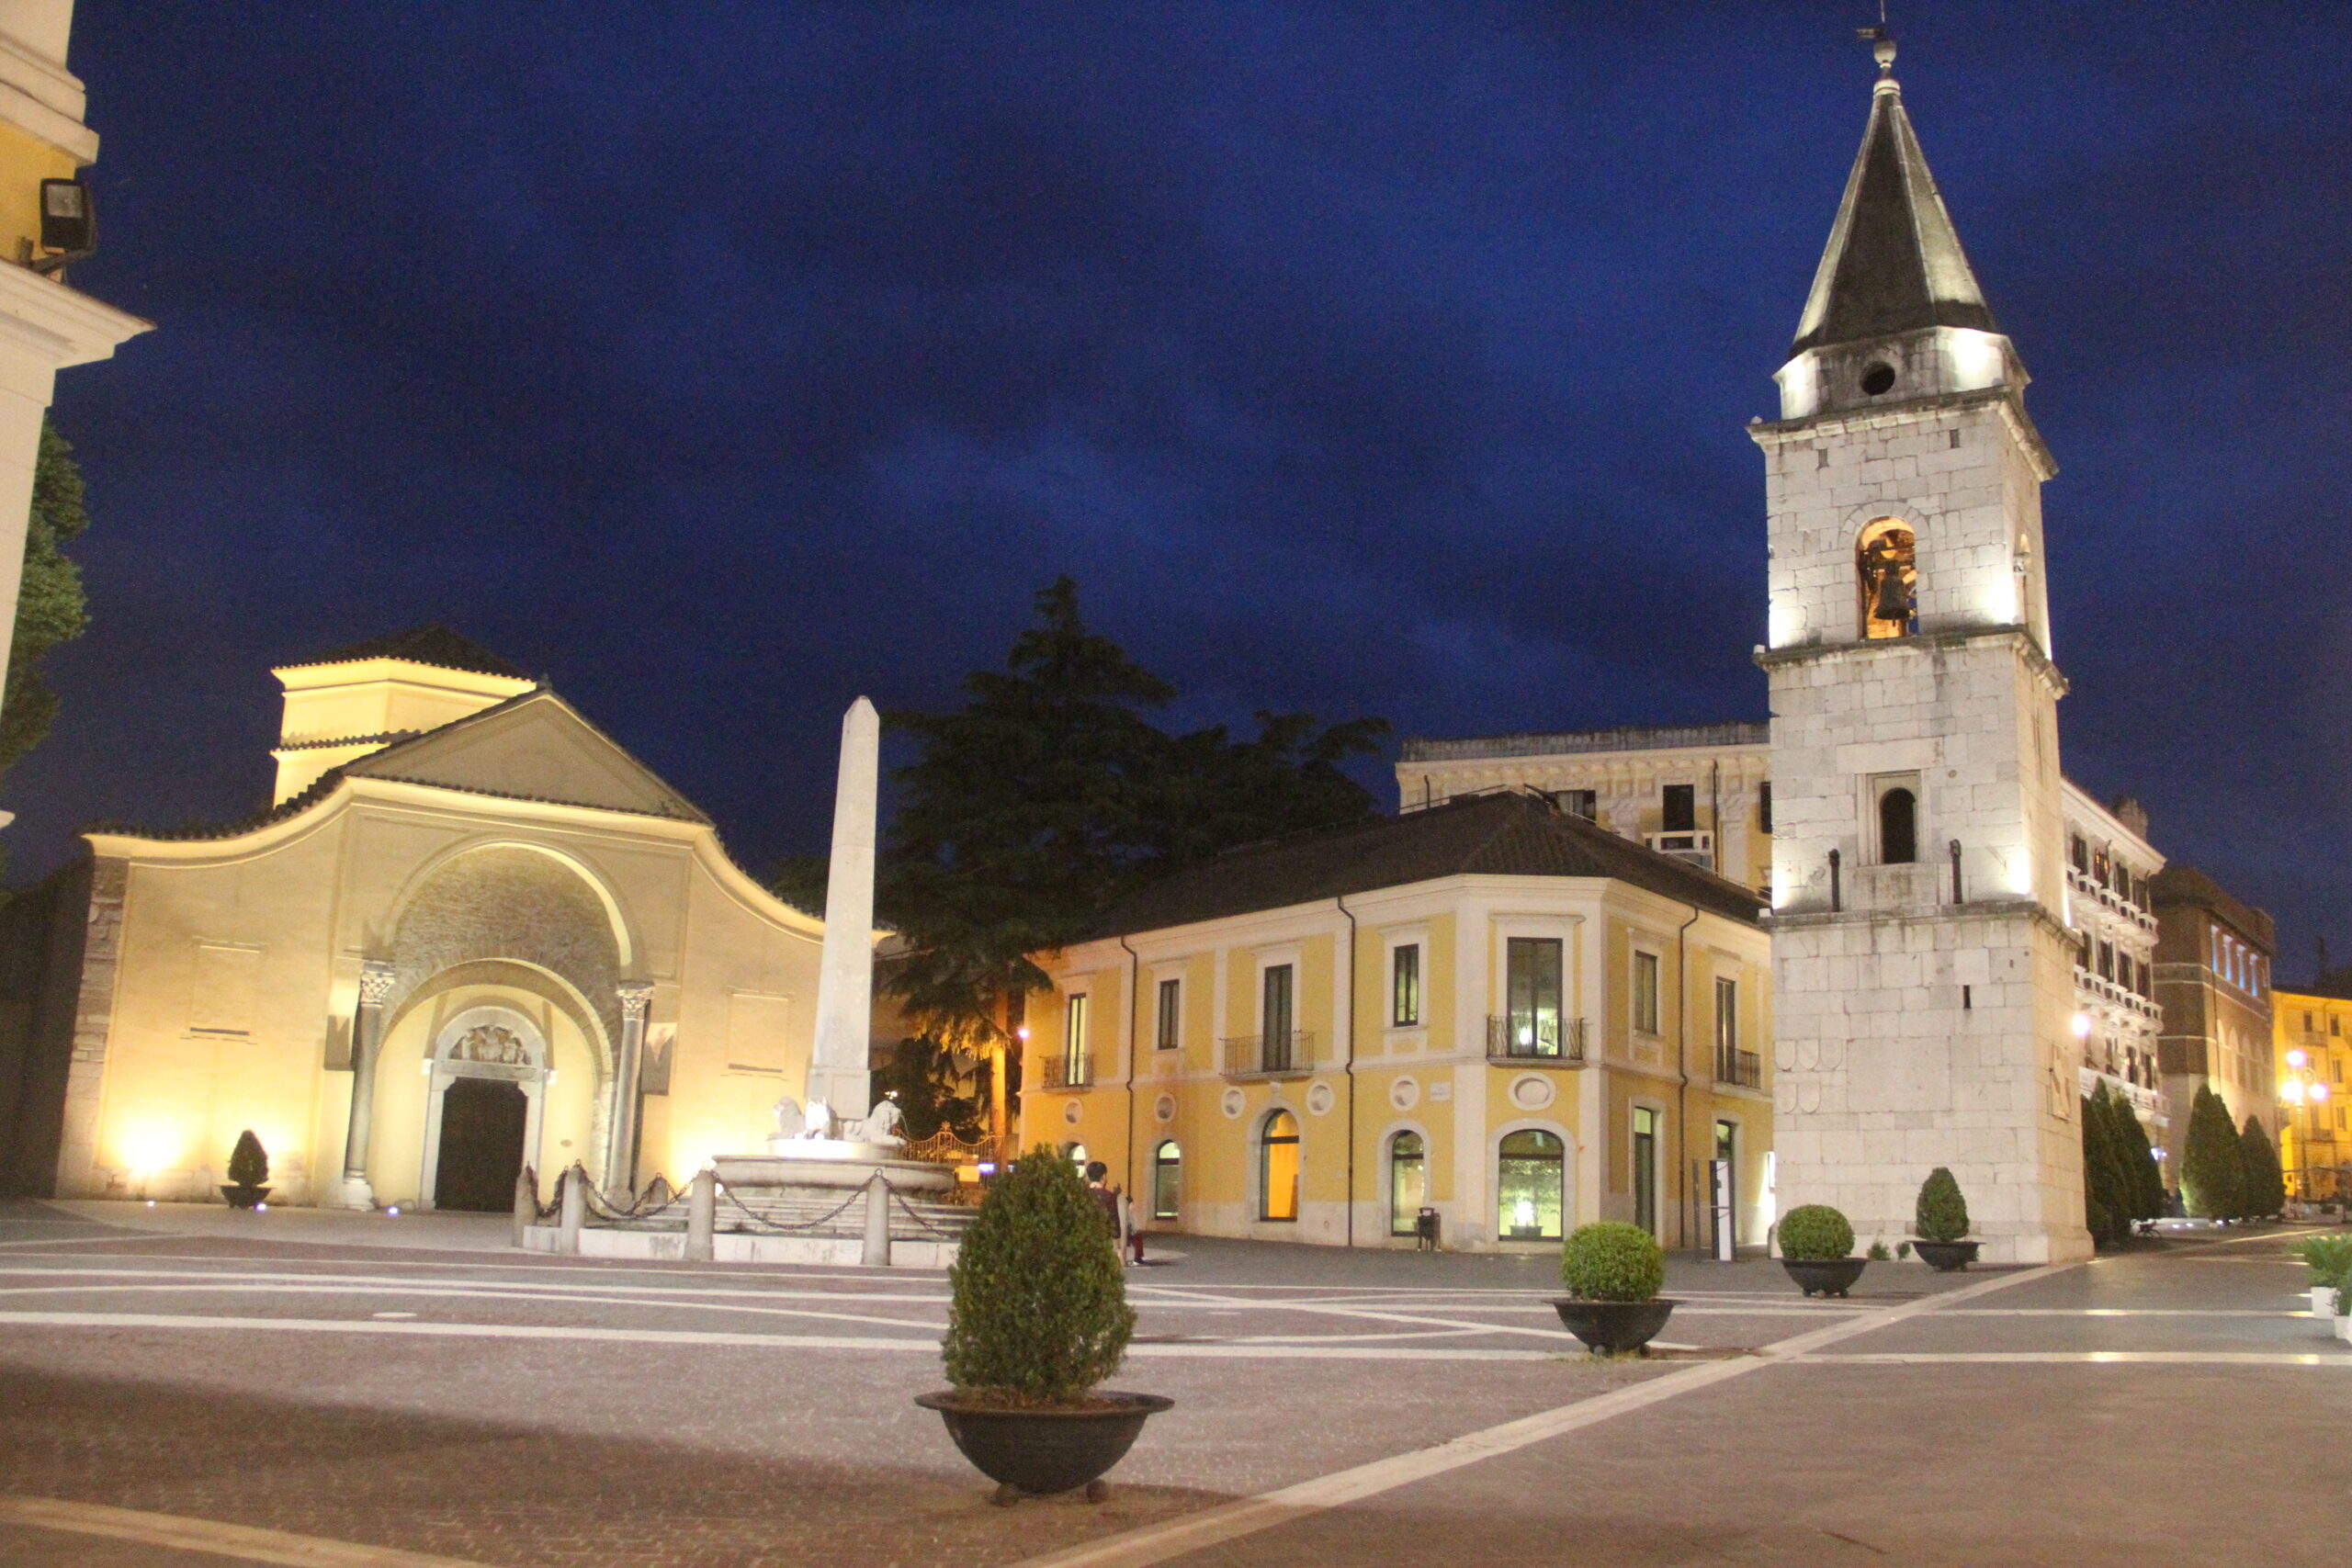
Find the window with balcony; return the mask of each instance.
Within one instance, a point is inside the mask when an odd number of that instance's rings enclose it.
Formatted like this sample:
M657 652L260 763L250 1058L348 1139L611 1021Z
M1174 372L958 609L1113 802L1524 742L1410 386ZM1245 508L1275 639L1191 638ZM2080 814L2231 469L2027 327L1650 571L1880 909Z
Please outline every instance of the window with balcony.
M1695 831L1695 784L1670 784L1663 787L1661 830L1669 833Z
M1084 992L1069 996L1066 1003L1065 1039L1059 1067L1063 1086L1078 1087L1089 1084L1091 1078L1089 1043L1090 997Z
M1506 946L1507 985L1507 1054L1513 1056L1556 1057L1562 1053L1563 960L1564 943L1558 939L1510 938Z
M1418 1027L1421 1022L1421 990L1420 947L1417 942L1397 945L1392 952L1392 997L1391 1027Z

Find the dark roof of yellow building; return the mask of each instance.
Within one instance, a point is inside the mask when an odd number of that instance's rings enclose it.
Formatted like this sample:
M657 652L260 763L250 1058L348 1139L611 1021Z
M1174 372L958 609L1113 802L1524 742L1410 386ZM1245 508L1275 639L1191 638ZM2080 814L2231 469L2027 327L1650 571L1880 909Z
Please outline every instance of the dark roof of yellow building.
M1107 937L1180 926L1464 874L1613 878L1725 917L1754 923L1764 905L1751 890L1631 840L1562 808L1538 792L1511 790L1464 796L1422 810L1238 849L1130 894L1107 909L1094 935Z

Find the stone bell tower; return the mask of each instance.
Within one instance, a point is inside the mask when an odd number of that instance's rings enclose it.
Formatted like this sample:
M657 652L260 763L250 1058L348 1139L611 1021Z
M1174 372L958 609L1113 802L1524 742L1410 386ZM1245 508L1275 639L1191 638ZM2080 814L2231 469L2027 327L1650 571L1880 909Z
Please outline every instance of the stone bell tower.
M2055 468L2024 406L2025 367L1986 306L1904 108L1884 29L1868 29L1880 66L1867 128L1780 383L1781 418L1749 426L1768 462L1770 643L1757 654L1770 679L1774 802L1773 930L1778 1207L1826 1201L1848 1213L1861 1243L1909 1236L1917 1186L1935 1166L1949 1166L1962 1187L1986 1260L2040 1262L2087 1256L2081 1180L2055 705L2066 684L2051 660L2039 491Z

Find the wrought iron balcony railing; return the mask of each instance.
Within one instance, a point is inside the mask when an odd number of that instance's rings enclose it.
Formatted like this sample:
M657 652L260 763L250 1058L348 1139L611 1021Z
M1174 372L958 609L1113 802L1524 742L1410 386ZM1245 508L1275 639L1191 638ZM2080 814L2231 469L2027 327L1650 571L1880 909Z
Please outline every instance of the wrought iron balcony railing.
M1488 1017L1487 1052L1491 1062L1554 1067L1580 1067L1586 1065L1585 1021L1580 1018L1564 1019L1550 1016L1511 1015Z
M1223 1076L1232 1080L1253 1080L1307 1077L1312 1075L1313 1036L1310 1032L1295 1031L1283 1033L1223 1039Z
M1043 1087L1049 1090L1081 1090L1091 1089L1094 1084L1093 1064L1090 1055L1048 1057L1044 1064Z
M1714 1077L1715 1082L1750 1089L1761 1088L1760 1055L1755 1052L1733 1050L1716 1052Z

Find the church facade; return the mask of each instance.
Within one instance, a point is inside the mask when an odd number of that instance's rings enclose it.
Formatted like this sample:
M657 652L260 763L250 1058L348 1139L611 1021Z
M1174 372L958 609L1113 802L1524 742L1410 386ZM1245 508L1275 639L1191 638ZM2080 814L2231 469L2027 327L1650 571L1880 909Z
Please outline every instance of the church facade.
M801 1094L810 1047L822 923L772 897L730 861L708 818L545 685L446 628L424 627L276 671L286 690L275 805L255 821L216 832L90 831L87 854L12 914L19 942L8 1021L21 1066L6 1176L12 1190L70 1196L209 1199L242 1130L263 1140L277 1201L504 1209L526 1164L546 1191L574 1160L608 1189L695 1169L712 1154L761 1147L777 1098Z

